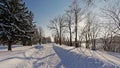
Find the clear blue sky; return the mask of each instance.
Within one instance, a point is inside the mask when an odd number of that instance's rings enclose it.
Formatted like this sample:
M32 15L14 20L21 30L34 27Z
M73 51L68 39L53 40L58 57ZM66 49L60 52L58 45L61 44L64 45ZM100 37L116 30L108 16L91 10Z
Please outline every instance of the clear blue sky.
M48 30L47 25L48 25L50 20L54 18L54 17L64 13L64 12L68 7L71 3L71 0L25 0L26 4L26 5L29 9L30 10L34 13L34 21L36 22L37 26L42 26L46 35L47 36L51 36L51 32Z

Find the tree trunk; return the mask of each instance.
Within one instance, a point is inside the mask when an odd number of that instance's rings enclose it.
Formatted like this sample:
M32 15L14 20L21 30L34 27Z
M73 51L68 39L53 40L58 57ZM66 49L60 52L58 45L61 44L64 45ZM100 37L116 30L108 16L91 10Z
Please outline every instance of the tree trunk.
M23 42L22 40L23 46L26 46L26 41L24 40Z
M89 48L89 43L90 42L86 41L86 48Z
M39 45L41 45L41 37L39 40Z
M12 46L12 42L10 40L8 43L8 51L12 51L12 47L10 46Z
M61 41L62 37L61 39L62 30L62 26L60 24L60 33L59 44L62 45L62 39Z
M85 37L86 40L85 44L86 42L86 48L88 48L88 44L87 40L88 41L87 37L87 33Z
M72 38L70 36L70 46L72 46Z
M97 40L93 39L92 44L92 50L96 50L96 41Z
M29 40L27 45L32 46L32 40Z
M61 38L60 36L59 43L61 45L62 45Z
M77 14L75 12L75 47L78 47L77 35L77 30L78 18Z
M72 46L72 36L71 27L69 28L70 30L70 46Z

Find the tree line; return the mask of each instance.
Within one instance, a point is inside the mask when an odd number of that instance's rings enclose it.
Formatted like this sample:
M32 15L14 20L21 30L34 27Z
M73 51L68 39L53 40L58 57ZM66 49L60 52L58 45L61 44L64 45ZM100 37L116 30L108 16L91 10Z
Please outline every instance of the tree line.
M53 32L54 42L60 44L60 45L64 44L70 46L81 47L83 43L85 43L85 47L91 49L96 50L98 47L99 42L100 43L100 47L99 48L103 49L107 51L109 51L120 52L120 47L119 43L120 39L120 32L119 34L120 26L120 1L118 0L114 1L114 0L109 1L107 0L101 0L101 1L105 3L107 5L102 6L101 4L98 8L97 6L98 12L97 10L95 11L97 3L95 2L100 0L86 0L85 1L81 0L73 0L71 5L68 8L63 15L60 15L52 19L49 24L48 27ZM112 3L114 4L111 4Z

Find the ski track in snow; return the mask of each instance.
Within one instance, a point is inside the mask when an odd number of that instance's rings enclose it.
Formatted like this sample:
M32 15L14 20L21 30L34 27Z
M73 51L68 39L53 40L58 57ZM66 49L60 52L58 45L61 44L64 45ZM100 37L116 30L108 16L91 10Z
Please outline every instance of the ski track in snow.
M34 45L31 47L32 46L28 46L22 47L24 46L18 46L17 48L17 46L13 48L13 51L6 51L6 48L2 49L1 48L0 46L0 68L120 68L120 54L111 52L99 51L98 50L94 51L88 49L82 48L77 48L65 46L64 45L60 46L56 44L52 44L52 43L50 44Z

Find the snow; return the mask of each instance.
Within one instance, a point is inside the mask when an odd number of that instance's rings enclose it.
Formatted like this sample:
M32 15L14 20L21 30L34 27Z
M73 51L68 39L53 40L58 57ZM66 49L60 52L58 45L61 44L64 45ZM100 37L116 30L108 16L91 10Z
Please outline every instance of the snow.
M0 67L3 68L55 68L55 67L60 61L60 60L55 52L52 47L54 47L50 44L46 45L48 44L44 45L33 45L32 47L30 46L20 46L16 47L18 46L13 47L13 51L7 51L7 50L6 46L4 49L2 45L0 48L1 48L0 51Z
M95 51L83 48L76 48L62 45L62 46L52 43L50 44L35 45L31 46L21 46L15 45L11 48L13 48L13 51L7 51L7 46L0 46L0 68L120 68L120 55L119 53L109 52L95 50Z

